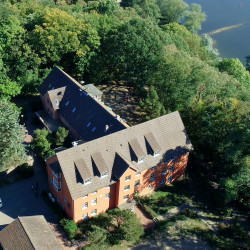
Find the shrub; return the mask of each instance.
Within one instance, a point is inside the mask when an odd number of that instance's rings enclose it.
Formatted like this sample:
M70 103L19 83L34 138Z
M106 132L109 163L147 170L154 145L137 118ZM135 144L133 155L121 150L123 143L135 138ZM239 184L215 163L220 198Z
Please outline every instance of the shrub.
M75 235L78 228L76 223L72 220L67 219L63 219L59 221L61 222L60 223L64 230L67 234L68 236L71 240L75 238Z
M181 214L185 215L186 217L193 218L197 218L198 216L197 212L192 209L188 208L187 208L183 210Z

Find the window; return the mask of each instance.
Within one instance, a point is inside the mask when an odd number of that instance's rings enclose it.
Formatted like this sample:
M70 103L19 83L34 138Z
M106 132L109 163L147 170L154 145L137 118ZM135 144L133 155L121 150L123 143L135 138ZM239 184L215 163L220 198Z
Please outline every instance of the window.
M91 131L94 132L96 129L96 127L93 127Z
M83 220L89 219L88 218L88 214L86 213L87 214L83 214L82 219Z
M138 180L135 182L135 186L133 187L138 188L140 184L140 180Z
M152 190L154 187L154 185L152 184L149 185L149 190Z
M91 193L93 194L91 195L94 195L98 192L96 191Z
M166 175L167 171L166 167L165 169L162 170L162 176Z
M54 87L53 86L51 90L54 90L56 88Z
M128 186L125 186L124 191L128 191L130 189L130 185L126 185Z
M108 176L108 172L104 172L106 173L101 174L101 178L103 178L107 176Z
M160 185L164 185L166 181L165 179L162 179L160 183Z
M142 158L139 158L137 162L138 164L144 162L144 157L140 157Z
M87 127L87 128L90 127L91 123L92 122L88 122Z
M58 107L59 103L58 99L55 99L55 103Z
M125 179L126 183L128 181L130 181L131 177L132 176L129 176L125 177Z
M157 151L156 153L155 151L153 157L156 157L160 155L160 151Z
M155 178L155 174L152 174L150 177L150 181L153 181Z
M93 216L97 214L97 209L95 209L91 211L91 216Z
M90 184L92 181L92 179L90 178L84 180L84 185Z
M71 206L69 202L67 204L69 210L71 210Z
M93 199L91 202L91 206L93 206L97 204L97 198Z
M72 111L74 113L76 111L76 107L74 107Z
M139 176L141 173L141 171L137 171L136 174L136 176Z
M82 210L84 210L88 208L88 202L84 203L82 206Z
M172 181L172 177L171 175L168 179L168 182L171 182Z
M84 199L85 199L89 196L87 195L85 195L81 198Z
M156 168L156 166L155 166L151 168L151 170L155 170Z
M68 100L65 105L68 106L69 102Z
M67 200L65 196L64 199L64 203L67 204Z
M174 164L173 166L170 167L170 171L171 173L174 172L175 168Z
M124 200L128 200L129 199L129 195L125 195L124 198Z
M108 194L105 194L105 199L110 199L110 193L106 193Z

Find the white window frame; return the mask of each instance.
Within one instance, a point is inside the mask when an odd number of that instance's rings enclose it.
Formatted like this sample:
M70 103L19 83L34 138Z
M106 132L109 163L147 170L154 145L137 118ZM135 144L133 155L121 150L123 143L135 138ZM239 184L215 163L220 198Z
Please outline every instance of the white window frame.
M91 211L91 216L95 216L97 213L97 209L95 209Z
M141 175L141 171L137 171L136 173L136 177L137 176Z
M124 192L126 192L130 190L130 185L128 185L124 187Z
M165 168L162 170L162 174L161 175L163 176L167 174L167 168Z
M82 220L87 220L88 218L88 213L82 215Z
M82 208L82 210L84 210L88 208L88 202L84 202L86 203L83 203Z
M85 195L81 198L84 199L85 199L89 196L87 195Z
M108 172L106 172L102 174L101 177L102 178L104 178L108 176Z
M154 185L152 184L149 185L149 190L153 190L154 189Z
M84 180L84 184L82 185L87 185L91 183L92 181L92 179L90 178L88 178Z
M105 199L107 199L105 200L110 199L110 192L105 194Z
M150 177L150 181L154 181L155 179L155 174L152 174Z
M125 195L123 198L124 201L129 199L129 195Z
M91 205L92 206L93 206L97 204L97 198L93 199L92 198Z
M125 182L127 182L131 180L131 175L125 177Z
M135 181L135 183L134 187L137 188L140 186L140 180L136 180L138 181Z

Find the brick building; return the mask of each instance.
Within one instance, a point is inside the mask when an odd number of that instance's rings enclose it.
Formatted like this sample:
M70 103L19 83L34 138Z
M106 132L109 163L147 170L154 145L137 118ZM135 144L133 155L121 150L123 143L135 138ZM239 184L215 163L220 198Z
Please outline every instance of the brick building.
M59 152L46 160L49 185L53 195L71 219L77 222L101 213L113 208L119 207L133 199L134 195L145 195L160 187L173 181L183 175L187 164L189 153L192 147L179 113L175 112L135 126L130 127L122 121L102 103L86 92L75 80L56 67L45 80L40 89L42 101L45 107L55 119L60 119L76 138L84 140L82 144Z

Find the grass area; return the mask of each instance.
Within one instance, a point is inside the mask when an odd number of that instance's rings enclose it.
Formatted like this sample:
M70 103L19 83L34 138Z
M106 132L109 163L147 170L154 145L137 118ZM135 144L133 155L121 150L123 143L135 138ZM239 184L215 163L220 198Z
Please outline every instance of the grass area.
M142 197L138 198L139 202L145 209L153 218L165 213L170 209L176 206L179 206L184 203L190 202L190 198L182 194L175 192L170 192L170 190L175 188L174 187L175 183L173 186L172 184L154 192L154 193L149 196Z

